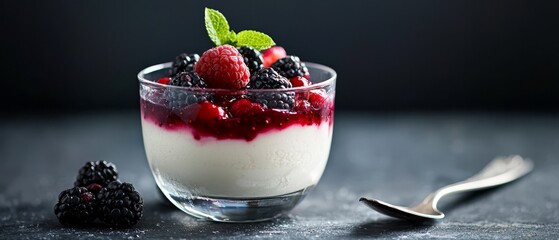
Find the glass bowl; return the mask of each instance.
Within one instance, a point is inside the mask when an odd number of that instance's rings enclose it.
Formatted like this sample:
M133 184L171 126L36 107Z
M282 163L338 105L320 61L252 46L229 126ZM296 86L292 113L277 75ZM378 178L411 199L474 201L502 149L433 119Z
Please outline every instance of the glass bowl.
M144 145L149 164L157 184L165 196L178 208L195 217L224 222L248 222L268 220L279 216L295 207L312 189L319 181L327 163L332 137L336 72L330 68L316 63L307 63L313 85L286 89L247 89L241 90L207 89L171 86L157 83L157 79L167 76L172 63L165 63L149 67L139 72L142 129ZM265 106L279 106L269 109Z

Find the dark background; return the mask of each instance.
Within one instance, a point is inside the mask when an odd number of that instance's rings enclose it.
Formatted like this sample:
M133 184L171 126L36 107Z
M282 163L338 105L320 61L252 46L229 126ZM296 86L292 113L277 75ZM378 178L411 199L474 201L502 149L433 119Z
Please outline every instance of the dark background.
M250 1L228 0L88 0L0 0L0 239L48 239L213 238L254 239L271 238L316 239L349 238L414 239L437 238L477 239L559 239L559 134L559 0L439 0L382 1L352 0L268 0ZM288 217L260 224L215 224L194 219L164 204L151 177L142 142L137 73L147 66L172 60L180 52L201 53L212 46L204 28L203 12L205 5L223 11L235 30L254 29L268 33L291 54L300 55L302 59L331 66L339 73L336 103L336 120L328 165L317 188ZM106 160L117 164L120 179L134 184L145 200L144 218L134 228L116 231L108 228L66 228L59 224L52 210L59 191L72 186L77 169L87 161ZM535 161L534 172L515 183L462 198L443 199L441 209L448 215L443 221L415 224L392 221L358 203L357 199L362 196L378 198L400 206L417 203L433 189L470 177L496 155L520 154Z
M203 11L205 6L220 10L228 19L233 30L255 29L269 34L290 53L308 61L317 62L330 66L338 71L337 110L400 111L458 111L557 111L559 97L559 1L446 1L359 1L355 0L273 1L149 1L127 0L116 1L1 1L0 32L2 83L2 113L67 113L107 110L138 109L138 85L135 74L143 68L158 63L170 61L180 52L201 53L212 46L203 25Z

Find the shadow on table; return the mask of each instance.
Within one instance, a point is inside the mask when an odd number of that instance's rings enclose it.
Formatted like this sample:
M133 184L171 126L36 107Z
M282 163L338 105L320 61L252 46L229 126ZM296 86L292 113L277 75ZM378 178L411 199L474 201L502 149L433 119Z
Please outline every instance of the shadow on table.
M151 237L160 238L165 238L179 236L188 239L206 238L211 235L241 238L252 236L265 235L279 236L288 233L280 227L286 224L291 224L295 221L287 215L270 221L252 223L248 224L224 223L214 222L207 220L194 218L185 213L164 201L153 201L148 203L144 207L146 213L144 217L137 227L147 230L147 234Z
M201 220L195 220L195 222L182 222L182 229L176 228L176 232L182 233L182 236L188 239L193 239L206 238L211 235L223 238L227 237L237 239L242 239L250 237L276 237L281 238L281 236L289 235L293 234L296 235L301 233L294 232L284 229L279 226L294 225L294 220L287 216L285 216L270 221L250 223L250 224L227 223L213 222Z
M371 237L394 236L399 235L399 233L408 232L414 232L428 229L434 226L435 222L430 221L424 222L413 222L395 219L389 218L373 221L367 222L354 227L351 231L350 235L353 237Z

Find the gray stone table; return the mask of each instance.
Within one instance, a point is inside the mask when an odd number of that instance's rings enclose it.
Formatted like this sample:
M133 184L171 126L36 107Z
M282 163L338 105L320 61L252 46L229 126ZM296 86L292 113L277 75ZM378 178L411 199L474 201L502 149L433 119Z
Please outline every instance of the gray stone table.
M254 239L267 238L370 238L407 239L432 238L525 239L559 239L559 117L555 115L513 114L380 114L373 115L337 113L330 160L320 183L310 195L288 215L273 221L250 224L229 224L208 222L197 220L168 205L159 197L144 154L138 112L49 117L2 117L0 123L0 239L33 239L82 238L86 239L133 238L177 239L210 238ZM140 223L131 229L116 230L100 227L78 229L62 227L53 214L53 206L59 192L73 183L77 169L85 162L100 159L114 162L119 168L121 179L133 183L145 199L145 214ZM417 224L394 220L376 213L358 202L360 196L374 196L393 203L406 205L416 203L432 190L447 184L469 177L494 157L513 153L532 158L535 162L535 170L520 181L495 189L475 194L452 197L443 201L441 208L448 215L444 220Z

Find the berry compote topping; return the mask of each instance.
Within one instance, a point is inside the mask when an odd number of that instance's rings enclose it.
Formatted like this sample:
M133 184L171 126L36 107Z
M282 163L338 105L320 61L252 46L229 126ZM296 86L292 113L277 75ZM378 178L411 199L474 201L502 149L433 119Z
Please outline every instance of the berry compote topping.
M206 137L211 137L222 140L227 139L238 139L250 141L256 138L258 134L264 133L274 130L281 130L293 126L308 126L324 124L332 124L334 107L332 103L324 101L320 106L315 107L311 104L300 104L291 110L284 110L265 108L255 103L249 103L247 99L237 100L237 104L233 104L228 107L227 111L223 108L207 102L199 103L178 111L171 108L153 103L145 99L141 99L142 115L143 119L152 122L165 129L170 131L185 130L190 130L195 139L199 140ZM306 100L297 100L301 102L306 102Z

